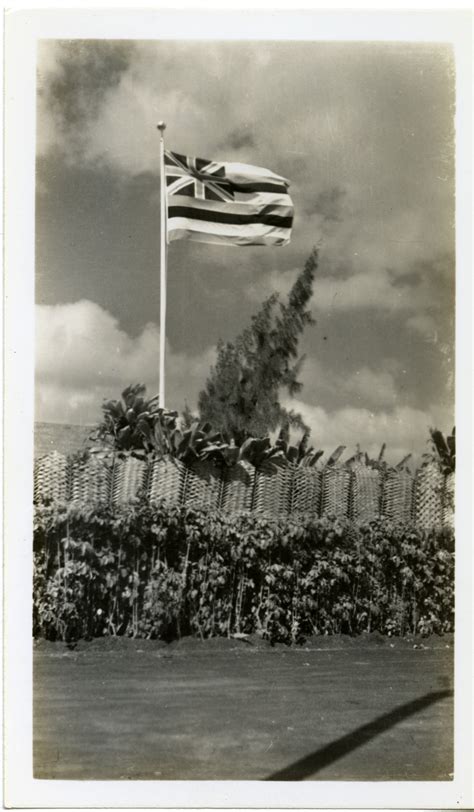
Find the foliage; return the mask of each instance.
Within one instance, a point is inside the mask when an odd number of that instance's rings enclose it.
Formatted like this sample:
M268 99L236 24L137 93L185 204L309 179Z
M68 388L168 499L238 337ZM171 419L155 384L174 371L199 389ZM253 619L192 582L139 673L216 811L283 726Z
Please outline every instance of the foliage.
M290 445L290 421L286 420L280 431L276 442L275 447L282 452L287 461L293 464L303 467L313 467L325 452L322 450L315 451L313 447L309 447L310 431L306 429L297 445Z
M119 452L148 452L171 453L173 435L177 428L176 423L178 415L176 411L167 410L159 407L157 395L150 399L146 399L146 385L138 383L127 387L122 393L121 400L113 400L105 401L102 406L103 418L90 438L95 445L94 451L112 448Z
M91 437L94 444L92 452L106 454L111 450L122 456L128 453L139 456L168 454L188 464L198 459L211 459L229 467L243 459L257 467L269 458L275 464L291 463L305 467L315 466L325 452L309 447L310 433L306 427L300 440L294 446L290 442L290 427L298 422L296 416L280 410L278 418L281 428L273 446L268 436L257 436L244 429L235 432L236 440L229 431L216 431L210 422L198 421L187 408L182 417L181 427L178 426L178 412L158 407L156 397L146 400L146 387L142 384L134 384L124 390L120 401L113 400L105 402L102 407L105 416ZM425 465L435 462L444 475L455 471L455 428L446 438L438 429L430 429L432 452L423 455ZM355 454L344 462L343 466L351 469L360 465L376 469L385 475L389 471L407 471L411 454L407 455L394 466L390 466L384 458L386 446L384 442L377 458L371 458L357 446ZM338 463L346 447L340 444L323 464L326 468Z
M298 341L305 327L313 322L307 306L312 294L312 287L317 264L317 251L313 250L290 292L287 303L280 303L276 293L265 301L247 329L233 342L219 342L216 366L212 368L204 389L200 392L198 404L201 419L210 422L229 440L233 439L239 446L249 437L263 437L287 420L293 425L306 428L300 416L283 408L278 400L282 389L293 395L300 391L301 385L297 379L304 359L298 357Z
M194 423L198 421L198 416L194 415L187 401L183 410L181 414L181 423L183 428L187 429L191 428Z
M178 411L159 408L157 397L146 400L146 386L142 384L129 385L123 392L121 400L108 400L102 405L103 419L90 438L94 445L92 449L93 453L103 455L112 450L122 456L130 452L139 458L148 455L170 455L186 463L190 463L199 458L206 459L225 455L228 444L224 443L219 432L213 431L210 424L192 420L190 411L186 412L183 430L178 427Z
M62 505L41 506L36 509L34 532L34 635L70 641L101 635L123 635L170 640L185 634L209 636L257 633L273 642L298 643L311 634L381 632L386 634L441 633L453 630L454 566L452 535L449 531L424 532L378 519L358 527L343 519L306 517L271 519L248 513L229 515L212 511L137 502L124 506L92 506Z
M452 433L445 438L441 431L435 428L430 428L431 452L423 455L426 465L433 461L437 463L444 474L455 473L456 452L455 441L455 428L453 428Z

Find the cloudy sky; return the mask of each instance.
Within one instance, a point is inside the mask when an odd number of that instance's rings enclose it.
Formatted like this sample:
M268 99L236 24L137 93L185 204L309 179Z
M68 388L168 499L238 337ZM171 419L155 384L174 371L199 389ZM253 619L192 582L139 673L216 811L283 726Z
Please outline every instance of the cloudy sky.
M263 165L289 179L296 215L291 244L283 248L230 248L180 241L170 245L168 266L167 407L181 409L187 401L192 408L212 363L217 340L236 337L264 298L276 290L284 296L314 244L320 245L320 261L312 306L317 325L308 329L300 347L308 357L302 373L303 391L292 404L312 427L313 443L329 451L342 442L352 451L357 443L374 454L386 441L390 460L424 452L430 424L449 431L453 422L454 201L454 70L450 46L422 44L291 42L42 41L38 57L36 252L36 420L85 424L98 420L103 397L116 397L128 383L145 382L151 394L158 388L159 308L159 143L156 122L165 119L167 147L188 155Z

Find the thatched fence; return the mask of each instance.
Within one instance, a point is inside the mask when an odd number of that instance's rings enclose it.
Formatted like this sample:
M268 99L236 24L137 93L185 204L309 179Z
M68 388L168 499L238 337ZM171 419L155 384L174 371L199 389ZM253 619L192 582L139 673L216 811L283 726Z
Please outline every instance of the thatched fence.
M421 467L415 473L394 469L380 470L361 464L306 468L292 465L276 466L267 462L257 469L244 461L228 467L201 460L189 466L170 456L142 460L130 455L120 458L116 455L101 457L86 453L67 457L57 452L52 452L36 461L34 473L34 499L36 503L48 501L124 504L144 494L151 503L164 499L170 504L198 505L232 513L245 510L266 515L281 515L308 513L318 516L334 515L362 522L382 515L396 522L411 523L421 528L454 526L454 474L444 475L435 463Z

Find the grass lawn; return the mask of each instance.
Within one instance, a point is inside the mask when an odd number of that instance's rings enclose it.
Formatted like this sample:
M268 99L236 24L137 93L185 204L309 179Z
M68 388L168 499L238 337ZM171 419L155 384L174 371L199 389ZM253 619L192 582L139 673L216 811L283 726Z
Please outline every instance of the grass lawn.
M366 637L317 637L299 647L270 646L261 640L185 639L167 646L161 642L110 638L79 643L74 650L46 641L35 642L34 669L34 760L36 777L53 779L236 780L448 780L453 769L453 636L433 637L424 640Z

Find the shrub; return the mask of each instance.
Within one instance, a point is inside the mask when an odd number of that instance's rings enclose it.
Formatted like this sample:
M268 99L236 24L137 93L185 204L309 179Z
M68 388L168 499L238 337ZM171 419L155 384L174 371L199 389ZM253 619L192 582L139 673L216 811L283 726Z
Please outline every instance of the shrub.
M454 560L452 532L448 531L424 531L378 519L361 526L331 517L317 518L302 514L272 519L248 513L230 515L203 509L140 503L92 506L64 505L38 506L35 515L34 540L34 635L69 641L101 635L123 635L170 640L185 634L209 636L258 633L273 642L298 643L313 634L379 632L392 635L441 633L453 630Z

